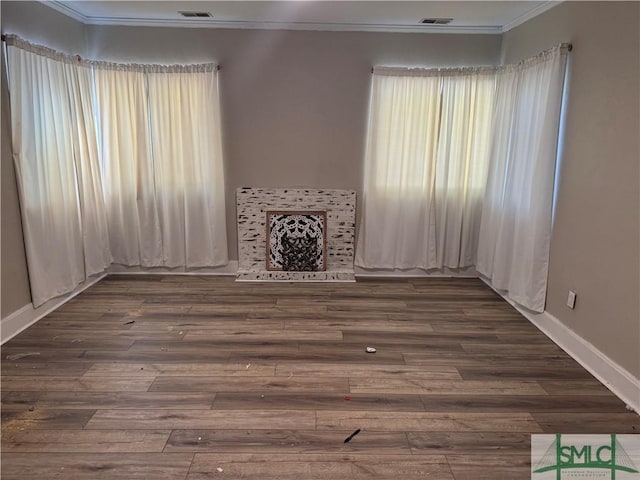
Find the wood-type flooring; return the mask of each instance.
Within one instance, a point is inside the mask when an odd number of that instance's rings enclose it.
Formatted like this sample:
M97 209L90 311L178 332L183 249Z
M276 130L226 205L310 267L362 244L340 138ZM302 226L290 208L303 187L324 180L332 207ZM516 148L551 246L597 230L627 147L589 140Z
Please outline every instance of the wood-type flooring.
M284 480L339 480L356 479L517 480L530 478L530 435L536 433L640 433L640 416L626 410L625 405L480 280L456 278L372 279L349 283L239 283L228 277L186 276L110 275L2 346L2 439L1 472L3 480L88 479L202 480L207 479ZM365 353L366 346L376 347L377 353ZM347 444L343 440L360 430Z

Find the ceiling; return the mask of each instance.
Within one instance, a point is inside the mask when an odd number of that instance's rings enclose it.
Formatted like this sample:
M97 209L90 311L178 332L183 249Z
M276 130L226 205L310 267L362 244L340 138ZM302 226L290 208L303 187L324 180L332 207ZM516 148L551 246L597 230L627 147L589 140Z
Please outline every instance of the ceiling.
M307 0L283 1L81 1L58 0L42 2L47 5L86 24L107 25L130 25L217 28L242 28L320 30L465 33L501 33L514 27L560 3L559 1L458 1L454 0L438 1L313 1ZM420 19L433 18L453 18L449 25L420 25ZM199 11L212 13L213 18L183 18L178 11Z

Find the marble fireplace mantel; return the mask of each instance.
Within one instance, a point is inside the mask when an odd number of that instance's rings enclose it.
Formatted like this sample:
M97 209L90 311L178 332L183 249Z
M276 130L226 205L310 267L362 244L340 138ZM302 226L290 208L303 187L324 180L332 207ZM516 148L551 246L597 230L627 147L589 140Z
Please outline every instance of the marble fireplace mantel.
M354 281L355 277L353 264L354 253L356 192L348 190L300 188L253 188L243 187L236 190L239 263L237 281ZM322 271L305 272L279 271L267 270L266 253L266 212L274 210L283 211L326 211L326 269Z

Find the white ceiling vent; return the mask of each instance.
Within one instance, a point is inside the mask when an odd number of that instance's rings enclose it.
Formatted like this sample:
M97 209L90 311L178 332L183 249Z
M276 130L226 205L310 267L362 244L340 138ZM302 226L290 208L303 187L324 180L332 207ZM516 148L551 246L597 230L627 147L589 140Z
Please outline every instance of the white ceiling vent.
M420 24L437 25L446 25L452 22L453 18L424 18L419 22Z
M213 17L211 13L207 12L187 11L179 11L178 13L182 16L188 18L209 18Z

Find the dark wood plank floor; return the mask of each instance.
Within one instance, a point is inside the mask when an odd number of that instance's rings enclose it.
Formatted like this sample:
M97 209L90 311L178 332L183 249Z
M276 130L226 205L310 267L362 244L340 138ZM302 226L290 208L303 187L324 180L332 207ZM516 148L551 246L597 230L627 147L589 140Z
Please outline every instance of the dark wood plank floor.
M640 418L478 279L367 280L352 284L238 284L230 278L185 276L109 276L2 346L2 479L212 479L364 479L513 480L529 478L531 433L639 433ZM343 440L358 428L361 432L348 443ZM376 346L378 353L365 353L366 346Z

